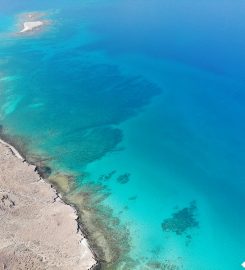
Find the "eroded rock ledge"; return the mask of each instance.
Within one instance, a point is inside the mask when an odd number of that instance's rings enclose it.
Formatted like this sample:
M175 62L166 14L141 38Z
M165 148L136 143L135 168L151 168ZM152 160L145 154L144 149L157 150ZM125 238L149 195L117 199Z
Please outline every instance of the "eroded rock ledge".
M34 269L39 270L43 269L76 270L90 269L94 266L96 262L86 240L79 229L77 222L77 215L75 209L63 202L58 195L56 191L35 172L35 166L30 165L23 160L15 149L0 141L0 243L0 269Z

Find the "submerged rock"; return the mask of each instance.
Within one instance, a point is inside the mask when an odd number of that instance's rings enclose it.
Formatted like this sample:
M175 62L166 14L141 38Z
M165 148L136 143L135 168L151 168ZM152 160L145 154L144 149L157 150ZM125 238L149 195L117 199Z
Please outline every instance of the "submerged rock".
M177 234L177 235L181 235L187 232L188 230L199 226L199 224L197 220L196 219L196 204L193 200L193 202L191 202L189 207L186 207L174 213L173 214L171 218L168 218L163 221L162 226L163 231L168 232L173 232Z
M121 175L117 178L117 181L121 184L126 184L130 179L130 173L126 173Z
M110 173L101 175L99 178L99 181L107 181L111 179L112 177L116 172L116 170L111 171Z
M49 182L51 182L58 190L64 192L62 193L66 193L69 192L72 188L74 181L74 177L75 176L64 173L55 173L48 178Z
M46 166L37 166L36 169L41 177L46 179L50 176L52 172L50 167Z
M179 266L172 262L168 260L163 261L165 262L155 261L151 261L147 263L147 267L150 269L161 270L180 270L181 268Z

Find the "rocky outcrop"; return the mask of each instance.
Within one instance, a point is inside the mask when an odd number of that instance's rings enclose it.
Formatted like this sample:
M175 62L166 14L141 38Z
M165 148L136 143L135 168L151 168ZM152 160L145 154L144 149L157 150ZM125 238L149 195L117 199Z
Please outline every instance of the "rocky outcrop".
M0 269L38 269L81 270L90 269L96 262L90 249L78 226L76 212L74 208L64 203L54 189L39 176L35 170L35 166L30 165L23 160L15 149L7 145L0 142L0 242Z

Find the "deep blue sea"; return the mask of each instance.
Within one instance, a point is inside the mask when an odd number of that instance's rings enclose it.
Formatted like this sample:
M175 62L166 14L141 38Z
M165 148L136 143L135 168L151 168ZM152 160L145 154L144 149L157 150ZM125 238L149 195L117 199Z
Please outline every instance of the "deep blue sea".
M52 169L52 174L59 172L72 174L76 188L72 192L89 190L96 206L97 220L102 219L106 236L115 248L122 247L115 264L104 264L105 268L139 270L156 269L169 270L242 270L241 262L245 261L245 61L245 0L92 0L32 0L0 0L0 124L5 132L23 146L29 154L50 157L47 163ZM20 15L27 12L43 12L51 22L44 30L31 35L18 35Z

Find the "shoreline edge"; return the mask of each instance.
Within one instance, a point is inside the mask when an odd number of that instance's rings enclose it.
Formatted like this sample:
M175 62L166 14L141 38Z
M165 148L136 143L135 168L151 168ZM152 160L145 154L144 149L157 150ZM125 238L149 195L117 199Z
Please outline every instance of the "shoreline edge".
M34 170L34 173L38 176L39 180L49 186L49 190L50 189L54 192L56 196L56 200L60 201L60 202L68 207L72 210L73 214L74 215L70 218L73 218L76 223L77 227L77 233L81 238L80 243L81 247L85 248L86 250L90 252L91 258L90 258L93 263L90 268L84 269L85 270L93 270L101 268L99 266L100 264L97 257L95 253L90 246L88 242L88 240L82 230L82 224L78 221L78 217L77 210L74 205L70 204L69 204L62 199L62 194L61 194L54 188L55 187L40 175L37 169L37 166L28 163L28 162L19 152L14 146L0 138L0 144L10 150L14 158L20 159L22 163L26 163L29 166L33 166Z

